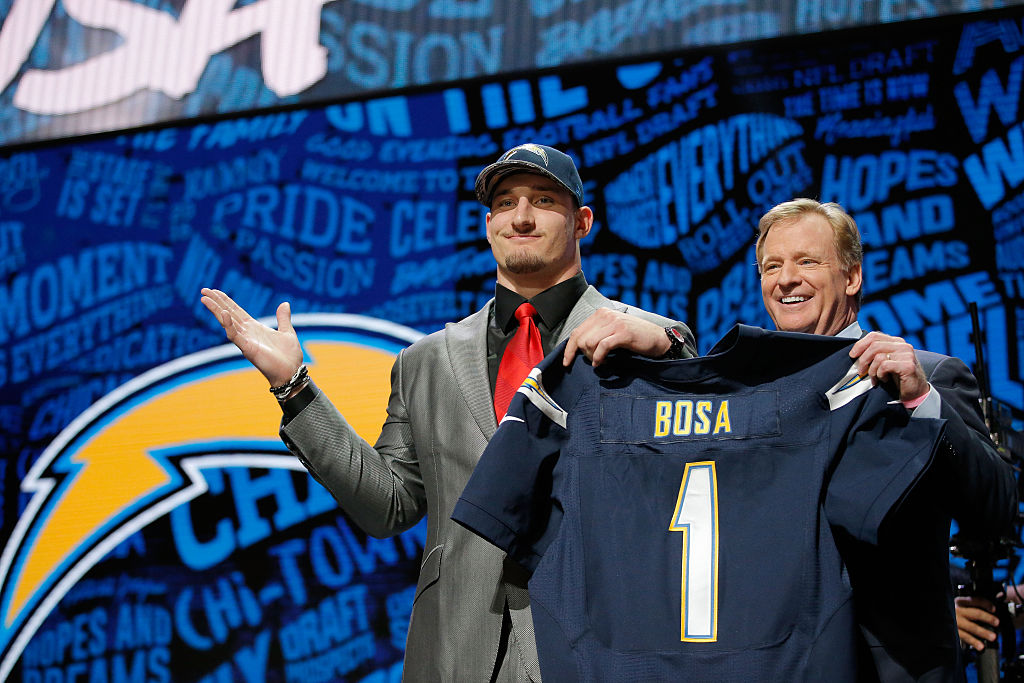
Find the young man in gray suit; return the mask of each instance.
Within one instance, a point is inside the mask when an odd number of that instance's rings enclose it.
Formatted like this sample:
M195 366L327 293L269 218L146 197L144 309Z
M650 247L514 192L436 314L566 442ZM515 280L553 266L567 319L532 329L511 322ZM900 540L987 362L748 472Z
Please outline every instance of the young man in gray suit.
M525 301L533 305L543 353L549 352L581 322L602 307L650 320L663 337L655 343L671 357L690 357L696 352L687 326L608 300L587 284L582 273L579 242L592 229L593 211L583 204L582 182L570 157L544 145L527 144L512 148L480 173L476 181L476 197L487 206L487 237L497 264L496 296L481 310L422 339L400 353L392 370L388 417L374 447L362 440L301 369L302 355L286 302L279 305L277 331L258 323L221 291L204 289L202 301L224 327L227 336L266 377L283 405L282 439L357 524L374 536L389 536L405 531L427 514L428 530L406 648L404 679L412 681L523 681L540 679L525 579L513 564L505 565L503 552L449 519L454 505L497 425L494 392L505 352L519 328L516 312Z

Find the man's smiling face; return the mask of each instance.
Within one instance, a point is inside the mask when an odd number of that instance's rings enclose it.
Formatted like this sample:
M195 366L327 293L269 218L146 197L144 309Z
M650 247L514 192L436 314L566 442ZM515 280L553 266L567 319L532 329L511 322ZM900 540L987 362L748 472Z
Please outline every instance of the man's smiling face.
M557 182L539 174L517 173L502 180L497 186L487 218L487 237L497 264L497 282L521 293L521 286L533 287L541 291L570 277L580 270L578 242L589 232L592 222L592 213L588 207L576 208L573 195Z
M861 268L858 264L846 272L837 253L832 227L824 216L814 213L807 213L792 219L780 221L771 226L764 240L760 266L762 295L765 307L779 330L834 335L856 320L856 297L861 285Z

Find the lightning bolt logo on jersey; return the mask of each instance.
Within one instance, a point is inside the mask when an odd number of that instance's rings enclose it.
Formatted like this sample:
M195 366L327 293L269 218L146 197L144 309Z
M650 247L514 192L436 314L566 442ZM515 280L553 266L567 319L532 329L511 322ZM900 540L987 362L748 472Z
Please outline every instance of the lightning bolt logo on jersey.
M208 491L203 469L230 466L303 469L276 436L281 411L266 391L266 381L230 344L189 355L144 373L97 402L65 428L43 452L20 485L31 497L0 557L0 679L6 679L22 651L52 609L83 575L119 543L162 515ZM372 440L380 428L389 391L388 373L398 351L423 335L400 325L354 315L296 315L293 320L302 343L307 365L322 389L339 397L339 407L357 432Z

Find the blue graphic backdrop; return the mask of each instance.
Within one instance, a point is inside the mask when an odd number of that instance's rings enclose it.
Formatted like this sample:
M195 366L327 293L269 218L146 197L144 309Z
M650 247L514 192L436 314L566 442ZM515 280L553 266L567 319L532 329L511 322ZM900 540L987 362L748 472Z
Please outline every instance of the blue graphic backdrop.
M689 0L323 0L240 0L215 4L198 0L0 0L0 145L43 140L183 119L363 94L580 63L598 59L633 59L672 50L965 13L1022 4L1020 0Z
M607 295L689 323L703 352L737 321L766 326L753 254L754 226L767 207L798 195L840 202L853 213L865 236L865 301L862 324L974 362L968 303L978 303L993 394L1024 416L1021 358L1024 353L1024 116L1024 11L1014 10L972 16L678 53L639 63L611 63L474 80L450 86L85 139L72 144L10 150L0 161L0 439L5 453L2 526L9 537L33 498L23 482L46 448L79 415L148 370L224 343L219 328L197 299L202 285L224 289L256 316L269 316L283 299L297 312L358 314L430 332L479 308L492 295L494 266L484 235L484 210L472 197L475 174L506 148L529 141L557 146L575 156L597 224L583 245L586 278ZM309 478L291 469L232 467L206 471L207 492L155 519L93 562L56 605L25 631L14 680L383 681L397 677L423 531L383 542L364 537ZM220 518L248 531L245 542L211 546ZM270 527L265 519L299 500L304 512Z

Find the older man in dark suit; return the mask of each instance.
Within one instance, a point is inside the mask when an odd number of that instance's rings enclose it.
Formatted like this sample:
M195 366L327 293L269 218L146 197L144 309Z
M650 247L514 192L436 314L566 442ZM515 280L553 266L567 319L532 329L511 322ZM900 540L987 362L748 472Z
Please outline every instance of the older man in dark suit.
M990 442L978 399L977 382L961 360L916 349L901 339L875 332L864 335L856 320L861 288L861 240L853 219L836 204L799 199L776 206L760 220L757 250L764 303L777 328L860 338L851 351L863 372L896 383L901 401L916 416L946 418L950 452L939 459L888 522L888 532L877 547L864 547L851 541L842 549L849 568L862 631L881 681L960 681L959 648L949 577L947 539L950 517L956 518L964 532L979 539L1008 531L1017 507L1012 472Z
M948 447L898 507L886 520L879 543L872 546L841 538L843 558L848 567L858 619L864 639L864 671L873 671L884 682L961 680L960 651L950 582L947 544L951 517L957 519L962 530L981 540L1008 530L1017 508L1013 472L991 443L981 414L976 380L961 360L915 349L903 339L876 332L864 334L857 321L862 286L862 245L855 221L837 204L797 198L774 207L760 220L756 248L764 305L778 330L859 338L850 351L862 375L895 384L899 399L914 417L945 418ZM575 329L565 351L566 364L579 349L599 364L616 347L642 352L650 346L656 354L665 346L657 327L607 311Z
M277 331L258 324L221 291L203 289L203 301L224 327L228 337L267 378L284 409L281 437L317 479L328 488L351 518L370 534L386 537L410 528L427 514L428 531L407 642L404 678L415 681L523 681L540 679L525 579L513 565L505 566L504 553L449 519L454 506L512 394L531 366L602 306L653 323L669 356L688 357L694 353L691 333L684 325L608 300L585 282L578 243L591 229L594 214L583 202L582 182L570 157L547 146L528 144L511 149L479 174L476 185L477 198L488 207L487 236L497 263L496 297L479 311L428 336L401 352L393 367L388 416L374 447L361 439L301 369L302 356L286 302L279 307Z

